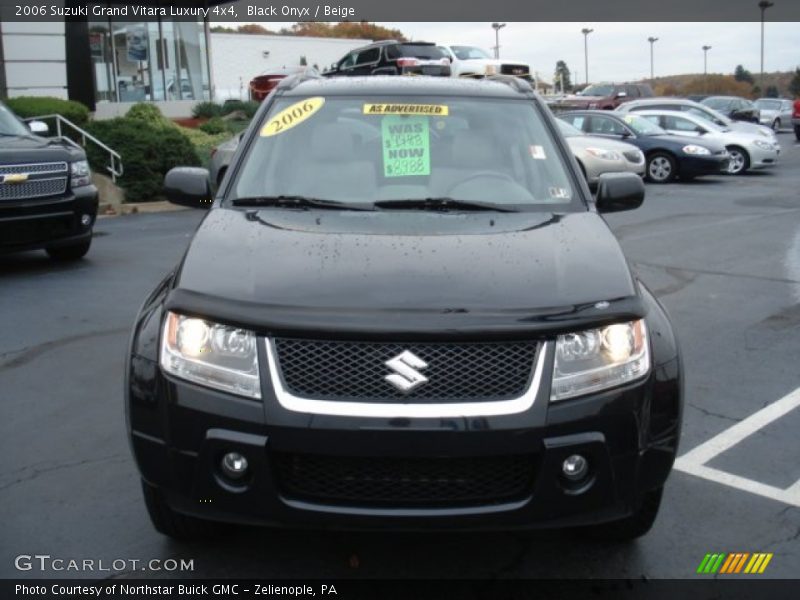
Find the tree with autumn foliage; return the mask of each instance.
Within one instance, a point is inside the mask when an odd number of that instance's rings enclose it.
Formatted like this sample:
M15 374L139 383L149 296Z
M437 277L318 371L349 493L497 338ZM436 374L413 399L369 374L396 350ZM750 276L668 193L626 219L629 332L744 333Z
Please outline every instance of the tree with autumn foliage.
M391 29L364 21L356 22L345 21L333 24L322 22L297 22L288 29L282 29L280 33L284 35L290 35L306 37L317 37L378 40L387 39L395 39L399 41L406 41L406 38L402 32L396 29Z

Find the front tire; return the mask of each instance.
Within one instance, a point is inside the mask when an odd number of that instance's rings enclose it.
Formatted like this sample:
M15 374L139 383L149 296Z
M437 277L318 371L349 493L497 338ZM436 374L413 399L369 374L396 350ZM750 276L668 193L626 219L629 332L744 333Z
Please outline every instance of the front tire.
M159 489L142 480L142 486L145 504L151 521L156 530L166 536L178 540L187 541L209 539L217 536L221 530L221 525L215 522L184 515L173 510L167 503Z
M676 177L677 173L676 163L673 157L667 153L657 152L650 155L647 160L646 171L646 176L648 180L654 183L666 183L671 181Z
M603 541L620 542L631 541L646 534L652 527L659 511L663 490L663 486L645 493L639 506L633 514L622 519L589 527L583 530L588 537Z
M800 142L800 125L795 125L794 127L794 131L796 138L797 141Z
M750 165L750 161L748 153L743 148L736 146L732 146L727 148L730 155L730 161L727 173L731 175L738 175L747 171Z
M87 240L68 245L45 248L47 253L52 259L59 261L71 261L78 260L84 257L90 249L91 243L91 236Z
M772 124L772 128L776 133L780 131L781 127L781 122L779 118L774 120Z

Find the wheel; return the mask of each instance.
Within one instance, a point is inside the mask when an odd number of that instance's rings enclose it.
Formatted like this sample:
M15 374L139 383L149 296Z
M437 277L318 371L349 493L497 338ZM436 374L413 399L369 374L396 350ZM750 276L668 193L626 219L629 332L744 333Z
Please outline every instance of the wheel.
M160 490L142 480L142 486L145 503L151 522L157 531L171 538L178 540L200 540L215 537L221 532L222 528L220 524L215 522L184 515L173 510L166 502Z
M737 175L745 172L749 168L750 162L748 153L744 149L737 146L727 147L730 155L730 160L727 173L731 175Z
M645 535L651 528L655 521L659 510L663 491L663 486L645 493L640 505L632 515L622 519L585 528L581 531L589 538L605 541L629 541Z
M800 142L800 125L795 125L794 127L795 137L796 135L796 140Z
M89 239L73 244L63 246L51 247L46 248L46 252L52 259L60 261L71 261L80 259L86 255L90 248L91 244L91 236Z
M668 154L660 152L656 152L649 156L647 160L646 171L647 179L652 182L657 183L666 183L674 179L677 174L675 160Z
M779 118L777 118L773 121L772 125L772 129L776 132L780 132L779 131L781 128L781 122Z

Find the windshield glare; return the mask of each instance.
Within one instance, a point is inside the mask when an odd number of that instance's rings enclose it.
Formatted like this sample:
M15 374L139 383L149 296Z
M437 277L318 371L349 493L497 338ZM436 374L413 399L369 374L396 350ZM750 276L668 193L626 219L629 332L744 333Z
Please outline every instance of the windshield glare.
M9 135L13 135L28 136L32 135L30 131L4 104L0 103L0 134Z
M755 104L759 109L766 110L779 110L781 106L781 102L777 100L768 100L760 99L755 102Z
M604 97L609 96L614 92L614 87L610 85L591 85L584 89L582 93L583 96L602 96Z
M564 161L534 105L529 101L456 97L334 97L322 98L279 97L262 123L258 135L249 147L227 200L261 197L298 196L349 203L369 203L385 200L418 200L440 198L514 206L519 210L579 209L582 205L572 186ZM294 125L284 127L293 114L298 117Z
M459 60L480 59L490 59L491 57L488 52L478 47L466 46L451 46L451 50Z
M623 118L626 124L638 135L642 135L646 136L651 135L660 135L668 133L659 126L647 119L637 115L631 114L626 114Z

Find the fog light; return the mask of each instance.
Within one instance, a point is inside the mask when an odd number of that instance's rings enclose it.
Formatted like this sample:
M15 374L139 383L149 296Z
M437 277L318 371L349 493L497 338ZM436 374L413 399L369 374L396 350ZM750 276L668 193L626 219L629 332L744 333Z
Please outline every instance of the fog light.
M578 481L584 478L588 472L588 461L583 456L575 454L577 455L572 455L565 459L562 465L562 471L565 477L571 481Z
M222 457L221 466L224 475L233 480L238 480L242 478L247 474L248 466L248 461L244 456L236 452L229 452Z
M84 227L88 227L91 223L92 219L90 215L86 214L83 214L80 219L81 225Z

